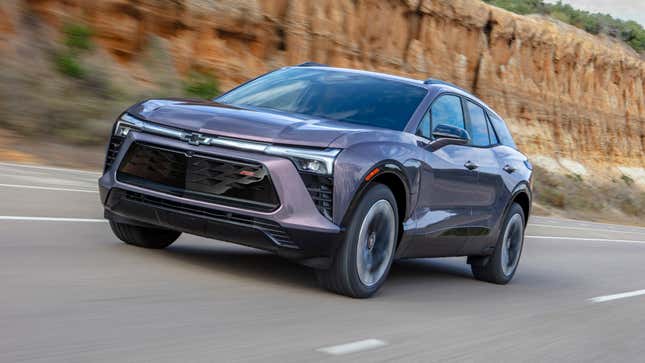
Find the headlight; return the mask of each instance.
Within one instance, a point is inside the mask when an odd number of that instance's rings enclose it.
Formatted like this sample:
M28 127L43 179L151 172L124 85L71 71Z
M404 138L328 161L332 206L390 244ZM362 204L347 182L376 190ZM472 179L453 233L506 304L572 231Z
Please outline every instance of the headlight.
M121 137L126 137L131 129L140 130L144 128L144 122L127 114L123 114L117 122L114 131L114 135Z
M131 130L136 130L173 138L183 140L185 140L187 133L176 129L162 126L139 119L128 114L123 114L118 120L114 130L114 135L117 136L126 137Z
M291 159L299 170L301 171L325 175L329 175L333 174L333 165L336 157L340 151L339 149L312 150L300 148L296 148L280 146L270 146L265 149L266 154L281 156Z

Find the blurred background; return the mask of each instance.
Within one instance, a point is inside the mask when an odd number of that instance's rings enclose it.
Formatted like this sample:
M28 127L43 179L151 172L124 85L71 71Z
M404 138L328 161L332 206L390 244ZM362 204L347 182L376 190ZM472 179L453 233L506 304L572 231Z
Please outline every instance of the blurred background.
M121 111L138 100L154 97L212 97L241 82L278 67L310 61L343 67L366 69L423 79L433 77L447 80L473 92L505 117L521 150L529 155L536 168L536 214L645 225L645 29L645 4L640 1L593 1L550 2L535 0L311 0L0 0L0 160L100 170L110 127Z

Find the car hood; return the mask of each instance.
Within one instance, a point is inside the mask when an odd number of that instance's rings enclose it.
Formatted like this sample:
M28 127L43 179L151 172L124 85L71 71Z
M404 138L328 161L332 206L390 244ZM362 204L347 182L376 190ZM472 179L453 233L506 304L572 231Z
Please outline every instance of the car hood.
M350 140L349 134L363 133L368 134L384 130L382 129L346 123L327 119L314 118L296 114L288 114L280 112L237 107L204 100L166 99L155 99L145 101L135 105L128 110L129 114L148 121L195 132L279 144L296 145L318 147L345 147L347 142L334 143L335 139Z

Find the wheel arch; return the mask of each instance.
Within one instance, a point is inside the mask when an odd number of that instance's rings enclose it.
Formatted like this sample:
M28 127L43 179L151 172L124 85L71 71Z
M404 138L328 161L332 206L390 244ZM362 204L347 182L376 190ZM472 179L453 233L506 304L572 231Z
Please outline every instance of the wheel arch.
M529 185L525 183L520 183L514 190L510 201L506 208L506 212L513 203L517 203L523 209L524 215L524 220L526 226L531 212L531 206L532 202L531 195L531 191Z
M369 186L378 183L385 185L391 190L397 203L397 208L399 216L399 239L401 238L402 224L409 216L410 212L410 191L411 187L403 166L396 161L391 160L387 160L374 165L361 179L362 181L351 201L342 220L342 225L346 226L351 216L350 211L354 209L361 199Z

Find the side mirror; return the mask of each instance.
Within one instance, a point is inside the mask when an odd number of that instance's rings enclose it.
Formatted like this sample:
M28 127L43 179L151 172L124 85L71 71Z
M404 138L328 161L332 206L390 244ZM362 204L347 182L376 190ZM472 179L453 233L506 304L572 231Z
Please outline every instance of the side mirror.
M432 134L435 140L429 144L430 148L434 151L444 146L451 145L465 145L470 141L470 137L469 133L465 129L458 127L446 124L440 124L433 130Z

